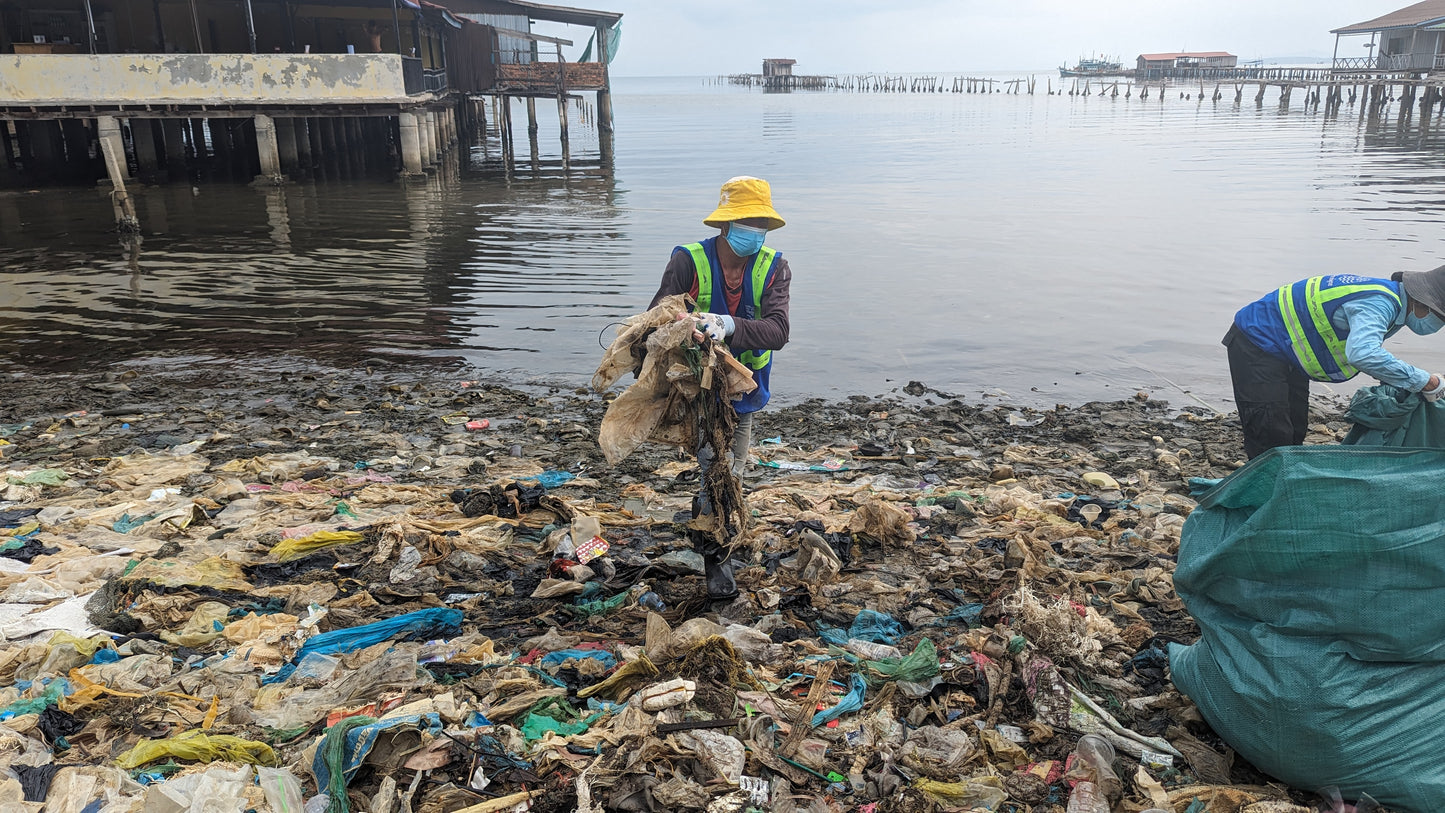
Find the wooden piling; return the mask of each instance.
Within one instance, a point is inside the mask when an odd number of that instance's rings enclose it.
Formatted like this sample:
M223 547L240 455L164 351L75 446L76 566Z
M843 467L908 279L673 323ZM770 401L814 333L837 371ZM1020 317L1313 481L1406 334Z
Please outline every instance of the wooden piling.
M418 116L415 112L402 112L398 118L403 177L424 177L423 154Z
M0 185L15 183L18 175L15 164L14 141L11 132L11 123L7 120L0 119Z
M299 117L292 120L296 142L298 162L298 169L301 176L308 177L313 173L314 167L313 135L314 119Z
M144 183L152 184L156 183L159 170L159 162L153 119L129 119L129 123L133 150L136 161L138 180Z
M557 97L560 129L560 140L563 166L564 170L570 170L570 164L569 124L568 120L567 99L564 93Z
M273 118L263 114L256 114L253 119L256 133L258 163L260 171L255 179L257 183L282 185L285 181L282 169L277 126Z
M169 118L161 121L162 147L168 180L173 182L185 177L187 167L184 128L185 121L181 119Z
M119 121L113 117L104 116L97 119L97 130L101 148L105 161L109 180L112 188L110 193L118 231L125 235L137 235L140 231L133 204L126 189L127 172L125 168L125 159L124 148Z
M290 177L300 177L299 152L295 122L296 120L288 117L275 119L275 133L278 149L281 172Z

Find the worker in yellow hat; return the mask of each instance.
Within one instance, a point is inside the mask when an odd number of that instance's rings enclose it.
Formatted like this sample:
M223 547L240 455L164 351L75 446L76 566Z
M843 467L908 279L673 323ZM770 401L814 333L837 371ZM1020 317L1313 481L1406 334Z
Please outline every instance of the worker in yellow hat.
M696 320L699 332L726 344L735 357L751 370L758 388L732 404L739 417L731 450L733 471L741 476L747 464L754 414L765 406L770 397L773 354L788 342L791 269L781 254L764 244L768 232L786 225L772 205L770 185L760 178L741 176L730 179L721 186L718 206L703 222L720 233L696 243L675 247L650 307L656 306L664 297L686 293L696 302L689 317ZM703 549L709 596L715 599L737 595L727 552ZM715 452L705 446L699 450L699 464L705 471ZM711 513L704 495L693 511L699 514Z

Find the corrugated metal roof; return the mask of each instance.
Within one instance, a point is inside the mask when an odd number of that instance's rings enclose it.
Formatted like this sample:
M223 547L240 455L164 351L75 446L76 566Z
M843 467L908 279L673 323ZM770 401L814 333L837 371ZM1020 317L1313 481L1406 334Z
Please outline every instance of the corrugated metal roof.
M1364 33L1394 29L1415 27L1445 21L1445 0L1425 0L1371 20L1333 30L1331 33L1341 34Z
M545 4L531 0L441 0L453 13L472 14L501 13L525 14L535 20L544 20L591 27L598 25L610 26L618 22L623 15L617 12Z
M1196 58L1215 58L1236 56L1227 52L1171 52L1173 53L1143 54L1138 58L1148 61L1160 61L1187 57Z

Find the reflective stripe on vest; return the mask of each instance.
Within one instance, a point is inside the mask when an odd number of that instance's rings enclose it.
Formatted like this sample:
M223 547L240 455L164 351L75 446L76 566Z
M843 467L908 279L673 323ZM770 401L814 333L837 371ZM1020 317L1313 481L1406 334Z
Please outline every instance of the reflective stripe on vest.
M1400 303L1400 296L1390 287L1374 284L1340 285L1322 289L1321 284L1324 277L1313 277L1278 289L1277 295L1278 306L1295 356L1304 372L1313 380L1343 382L1360 372L1347 361L1346 341L1338 335L1326 312L1326 305L1338 299L1364 293L1384 293ZM1313 340L1317 336L1329 354L1323 360L1317 352Z
M711 265L704 247L700 242L686 245L694 263L698 287L696 308L698 312L711 312L713 279ZM777 252L766 245L756 255L751 271L751 290L754 319L762 319L762 297L767 277ZM745 351L738 355L738 360L751 369L762 370L771 360L771 350L760 351ZM737 318L738 314L729 314Z

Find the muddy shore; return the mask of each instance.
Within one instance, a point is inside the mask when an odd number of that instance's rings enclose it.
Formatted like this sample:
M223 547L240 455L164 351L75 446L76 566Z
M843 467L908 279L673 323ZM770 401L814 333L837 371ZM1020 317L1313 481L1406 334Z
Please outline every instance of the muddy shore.
M87 374L10 375L0 416L5 464L10 471L67 470L78 494L114 491L102 475L118 462L201 444L208 465L168 484L210 515L134 557L192 562L228 544L254 586L278 589L338 580L348 601L321 629L342 629L403 611L451 606L464 610L466 635L485 635L499 652L524 652L545 634L618 646L652 644L653 630L640 606L593 617L539 592L559 575L548 553L555 525L521 522L513 544L477 556L459 548L425 559L422 579L399 578L375 535L283 565L274 562L278 533L227 536L227 497L205 502L223 478L220 461L281 460L303 453L330 468L252 469L251 494L324 488L366 515L363 488L381 482L432 493L428 516L459 515L443 496L452 489L477 489L513 479L522 468L570 476L548 495L599 514L614 551L595 577L610 593L646 581L674 627L694 617L747 625L770 615L778 675L805 669L795 658L820 654L817 631L850 625L865 607L894 614L909 631L897 643L905 654L930 635L942 650L1007 655L1011 635L1025 637L1072 682L1115 700L1112 710L1137 733L1185 744L1189 762L1158 776L1168 789L1238 785L1257 795L1267 779L1230 754L1165 679L1157 656L1169 642L1189 643L1199 634L1168 582L1180 524L1191 508L1188 479L1224 477L1244 460L1235 418L1146 397L1042 410L958 399L915 381L888 396L808 401L761 412L754 430L755 464L744 478L763 532L738 578L744 598L721 610L702 601L702 578L675 557L690 549L678 520L697 485L690 456L650 444L615 468L606 465L595 439L608 399L586 391L489 383L484 372L464 367L418 368L378 361L360 368L256 372L219 366L161 367ZM1039 707L1018 676L980 667L950 673L932 698L889 700L911 722L959 723L938 709L954 701L978 707L974 718L1025 725ZM885 494L911 521L897 536L860 525L844 558L842 583L810 586L790 571L797 524L815 518L832 533L864 506L860 493ZM1086 606L1112 618L1094 650L1074 649L1047 614L1021 621L1021 584L1080 610ZM548 788L534 810L573 810L577 755L540 757L521 777L498 774L503 789ZM77 735L62 764L102 764L150 729L116 724L117 708L88 709L105 738ZM276 741L229 685L215 684L222 702L221 730L274 741L283 763L300 765L304 740ZM842 811L872 797L885 810L929 810L938 797L907 788L889 793L864 753L868 782ZM630 774L619 753L605 751L596 794L626 799ZM466 784L471 767L460 757L429 771L437 799ZM474 667L451 672L458 697L495 698L495 687ZM1028 745L1031 760L1066 759L1074 739L1050 735ZM736 713L728 680L718 679L723 693L698 699L702 714L723 717ZM1047 812L1059 790L1023 783L1009 792ZM574 688L601 676L570 661L555 675ZM1317 415L1316 440L1338 438L1347 427L1329 412ZM189 584L181 593L236 604L241 596ZM809 775L763 761L802 794ZM382 776L361 772L352 795L373 793ZM189 663L221 651L212 646L176 650ZM702 768L687 775L716 795ZM127 600L151 595L132 585ZM1103 506L1097 519L1079 507ZM960 611L978 605L966 624Z

